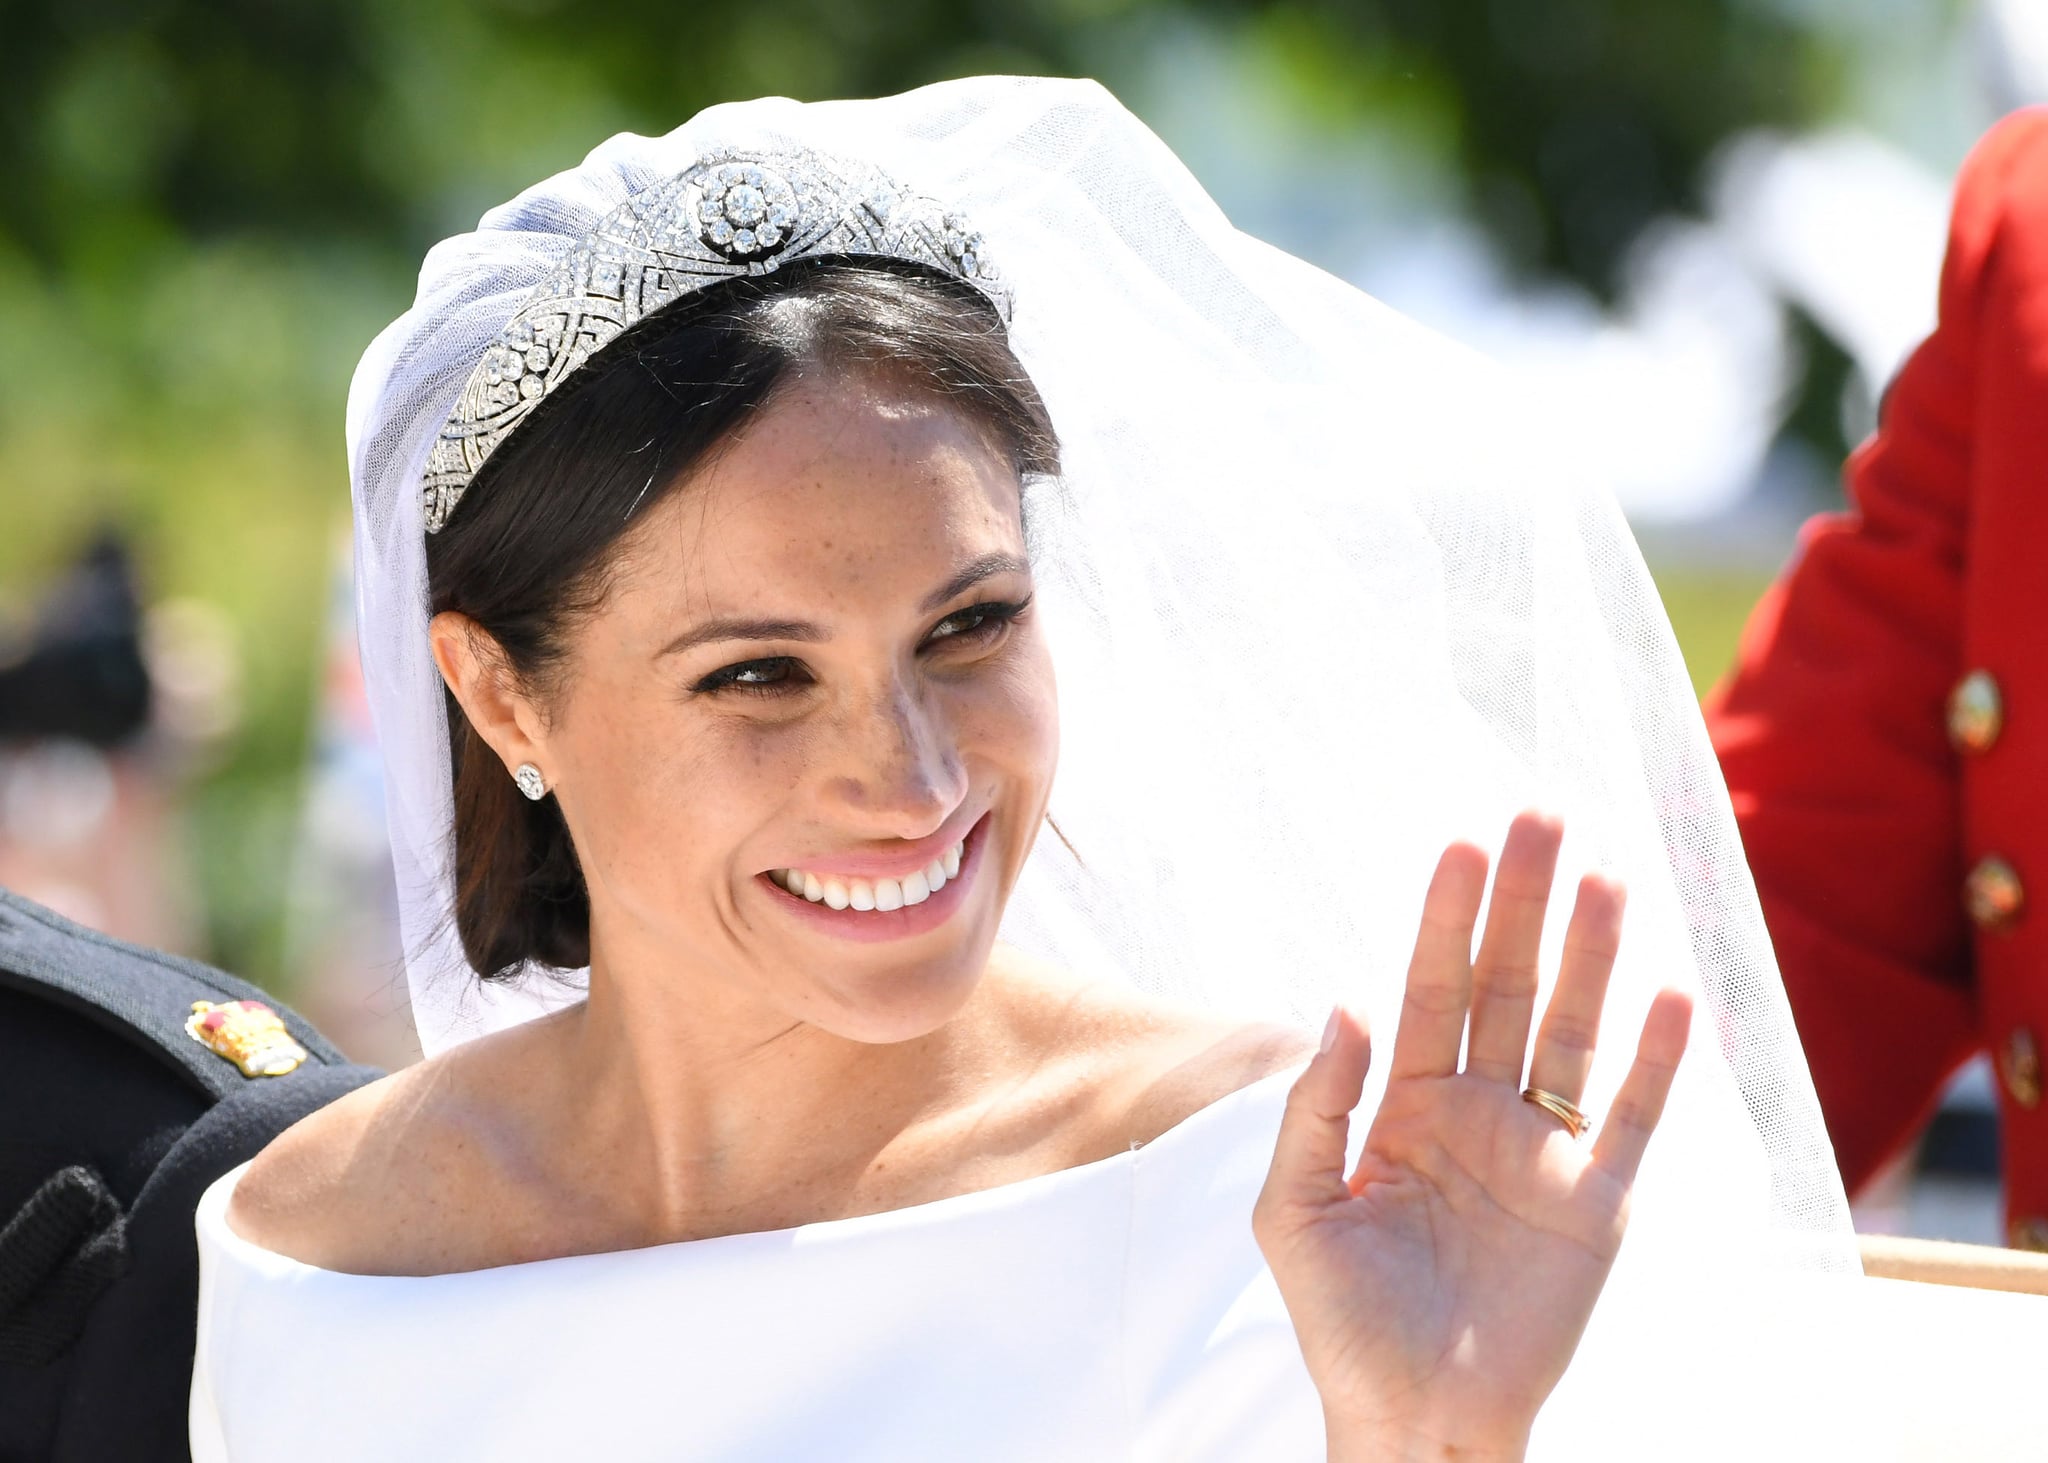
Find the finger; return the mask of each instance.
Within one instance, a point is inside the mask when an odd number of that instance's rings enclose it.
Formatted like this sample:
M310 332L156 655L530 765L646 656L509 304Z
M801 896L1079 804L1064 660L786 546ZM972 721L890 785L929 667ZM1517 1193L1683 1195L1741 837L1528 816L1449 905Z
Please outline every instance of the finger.
M1485 887L1488 863L1486 852L1469 843L1453 843L1443 853L1425 897L1419 932L1409 971L1389 1075L1390 1079L1447 1076L1456 1073L1470 999L1472 937Z
M1371 1040L1361 1018L1340 1006L1333 1011L1322 1048L1297 1079L1287 1097L1263 1198L1270 1200L1317 1202L1350 1197L1343 1178L1351 1113L1359 1103L1371 1058Z
M1635 1060L1595 1141L1592 1154L1593 1162L1622 1180L1631 1182L1662 1112L1686 1045L1692 1013L1692 998L1684 992L1668 988L1658 993L1646 1017Z
M1474 967L1471 1024L1466 1070L1477 1077L1519 1086L1524 1067L1537 984L1538 953L1562 835L1561 820L1532 810L1518 815L1511 825L1495 876L1485 930Z
M1539 1027L1529 1069L1529 1085L1561 1097L1575 1105L1581 1103L1593 1061L1606 991L1619 946L1626 892L1618 881L1591 873L1580 882L1556 984Z

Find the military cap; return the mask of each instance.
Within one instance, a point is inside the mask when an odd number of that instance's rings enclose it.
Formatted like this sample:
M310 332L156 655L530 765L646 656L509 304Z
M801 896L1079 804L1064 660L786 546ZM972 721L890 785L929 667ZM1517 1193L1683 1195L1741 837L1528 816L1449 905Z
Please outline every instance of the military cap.
M303 1019L243 981L201 964L113 940L0 888L0 1299L0 1460L100 1463L188 1459L186 1419L195 1336L198 1275L193 1221L197 1200L213 1179L246 1160L294 1121L381 1074L350 1062ZM259 1051L230 1038L253 1031Z

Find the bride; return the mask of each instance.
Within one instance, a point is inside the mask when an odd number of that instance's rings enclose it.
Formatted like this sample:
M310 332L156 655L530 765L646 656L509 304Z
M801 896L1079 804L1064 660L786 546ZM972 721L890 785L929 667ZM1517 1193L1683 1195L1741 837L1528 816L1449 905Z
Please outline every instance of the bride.
M1231 231L1155 138L1089 85L983 80L870 103L720 107L662 139L620 137L429 255L415 306L371 346L349 402L366 664L387 764L415 1010L431 1058L316 1113L207 1194L192 1443L198 1459L415 1457L1519 1459L1594 1313L1636 1199L1653 1255L1706 1228L1767 1266L1835 1264L1842 1206L1727 817L1654 595L1610 504L1552 475L1472 364L1340 285ZM1639 1170L1669 1095L1684 1162ZM1515 815L1495 861L1470 839L1536 799L1561 811ZM1718 1040L1686 1049L1695 1000ZM1546 918L1558 882L1575 885L1568 919Z

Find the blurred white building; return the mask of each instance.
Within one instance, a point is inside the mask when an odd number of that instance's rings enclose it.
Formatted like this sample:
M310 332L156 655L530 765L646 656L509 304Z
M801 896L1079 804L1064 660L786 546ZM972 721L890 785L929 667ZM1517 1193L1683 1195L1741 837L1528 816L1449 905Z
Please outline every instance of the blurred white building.
M1951 179L1969 143L2003 111L2048 96L2048 5L2038 0L1986 0L1973 11L1890 0L1773 0L1836 32L1856 61L1848 109L1822 134L1794 137L1760 132L1732 139L1711 169L1705 217L1670 219L1639 242L1613 309L1570 287L1512 282L1487 238L1395 138L1329 139L1295 118L1220 48L1186 36L1158 59L1159 84L1138 102L1240 225L1351 279L1390 304L1497 359L1552 413L1590 473L1608 480L1633 521L1671 552L1728 539L1672 531L1756 515L1765 521L1742 541L1773 563L1797 517L1827 495L1840 464L1783 459L1771 453L1802 369L1790 311L1797 309L1843 349L1856 368L1841 410L1851 441L1869 428L1881 388L1932 325Z

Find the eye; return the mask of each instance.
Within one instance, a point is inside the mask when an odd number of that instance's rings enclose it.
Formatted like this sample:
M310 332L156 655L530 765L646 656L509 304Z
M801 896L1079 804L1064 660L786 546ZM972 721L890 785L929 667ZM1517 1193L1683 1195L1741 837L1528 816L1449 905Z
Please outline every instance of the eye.
M799 663L790 657L774 657L766 659L738 663L713 672L696 683L693 690L702 694L734 690L763 694L773 694L796 687L800 682L794 677Z
M1014 602L984 602L953 613L940 621L928 637L929 642L990 639L1024 614L1030 604L1030 596Z

